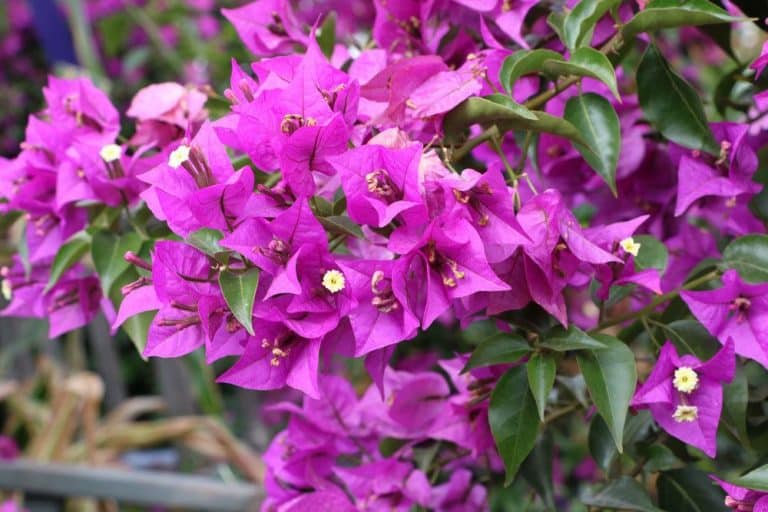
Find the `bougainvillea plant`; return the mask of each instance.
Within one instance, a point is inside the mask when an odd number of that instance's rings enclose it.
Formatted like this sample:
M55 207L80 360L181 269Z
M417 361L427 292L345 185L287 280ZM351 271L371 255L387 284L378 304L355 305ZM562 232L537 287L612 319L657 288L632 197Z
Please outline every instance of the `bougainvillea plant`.
M231 86L223 91L163 82L140 90L122 115L88 78L48 80L45 111L30 118L19 157L0 161L1 210L23 227L24 237L13 264L2 269L2 290L10 302L3 314L48 318L51 339L88 323L99 311L130 335L143 357L179 357L197 350L223 370L218 381L254 390L295 389L297 398L270 406L288 421L266 451L265 511L473 510L767 510L768 454L768 234L766 83L761 73L768 62L759 5L701 0L457 0L294 3L287 0L260 0L223 12L255 60L232 63ZM357 361L368 375L348 371Z

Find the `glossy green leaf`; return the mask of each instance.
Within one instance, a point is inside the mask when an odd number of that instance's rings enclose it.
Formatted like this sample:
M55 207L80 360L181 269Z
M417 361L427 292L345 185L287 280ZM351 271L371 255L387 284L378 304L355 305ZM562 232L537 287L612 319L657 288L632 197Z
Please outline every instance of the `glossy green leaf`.
M233 272L229 270L219 272L219 285L225 300L232 313L249 334L253 335L252 316L255 299L256 290L259 282L260 272L258 268L250 268L243 272Z
M768 464L759 467L753 470L733 481L732 483L739 486L761 491L768 492Z
M675 320L667 324L657 325L656 334L657 339L668 339L673 343L679 354L690 354L694 355L701 360L706 360L710 358L722 347L716 338L712 336L704 326L696 320L692 319Z
M318 45L325 56L330 59L334 50L336 39L336 13L332 11L326 15L320 28L317 38Z
M598 466L604 471L608 472L619 454L607 425L600 415L594 415L590 425L588 436L588 446L592 457Z
M650 235L637 235L632 238L641 245L637 255L634 259L636 267L641 270L651 268L662 270L667 268L669 256L666 245Z
M352 236L358 238L364 238L364 235L360 226L353 221L347 216L333 215L335 216L321 217L317 217L317 219L323 227L327 229L331 233L339 235Z
M577 359L591 397L598 411L605 421L611 433L619 452L623 452L623 432L630 401L634 392L637 376L634 354L621 340L604 334L597 334L593 336L607 346L603 349L591 351L581 351L577 353Z
M597 493L589 495L582 499L583 503L595 507L600 507L612 509L626 510L646 512L660 512L660 509L654 506L645 489L636 481L629 476L623 476L618 479L611 481Z
M96 270L99 276L103 292L108 295L115 281L130 265L124 258L125 253L129 251L137 253L141 250L142 241L138 234L131 232L120 236L104 231L94 233L91 248L91 256Z
M540 111L531 111L520 105L510 98L499 94L495 94L487 97L474 97L467 99L446 115L443 126L448 139L464 133L468 127L474 124L490 125L495 124L504 132L510 130L527 130L535 132L547 132L567 138L575 142L588 146L588 142L584 139L578 129L566 120Z
M607 184L612 192L616 196L616 172L621 144L621 132L618 117L613 107L608 100L601 96L593 93L587 93L570 98L566 104L564 117L579 130L589 147L575 143L574 146L593 169Z
M643 468L647 473L653 473L663 471L668 471L684 467L686 463L679 459L670 448L662 444L652 444L648 446L641 447L639 451L646 460L646 462Z
M121 330L126 333L141 357L147 359L142 355L146 345L149 327L157 312L155 311L147 311L129 318L121 325ZM139 275L135 267L129 266L120 275L116 277L108 293L109 298L117 310L120 305L124 297L121 291L122 287L138 279Z
M186 239L186 242L207 254L213 256L218 253L226 251L227 250L218 244L223 237L223 234L218 230L206 228L202 228L189 234Z
M563 60L563 56L559 53L548 49L537 49L535 50L524 50L513 53L504 60L500 71L499 80L507 93L511 93L515 83L521 76L544 71L544 62L550 60Z
M640 62L637 72L638 96L641 107L648 121L668 139L688 148L706 151L716 155L720 150L709 127L698 92L681 77L673 71L666 60L655 45L649 45Z
M602 16L616 5L620 4L621 0L580 0L566 16L563 22L563 40L567 47L572 50L583 44L589 44L588 35L592 34L595 25Z
M530 358L526 365L529 385L533 397L536 403L539 418L543 421L548 397L552 389L555 380L557 364L551 354L547 354L537 353Z
M529 390L525 366L518 366L511 369L505 373L497 383L491 395L489 410L489 422L496 445L504 462L506 472L505 485L511 484L520 466L535 445L539 424L535 401Z
M567 330L559 326L552 329L543 335L540 346L551 350L562 352L572 350L597 350L606 348L605 344L590 336L574 325L570 325Z
M476 347L472 354L463 371L467 371L474 368L498 364L516 362L522 357L530 353L531 348L522 336L516 334L500 332L485 340Z
M631 20L622 27L622 35L625 41L629 41L638 34L646 32L652 32L657 30L687 26L694 26L737 21L744 18L733 17L729 13L708 0L651 0L644 9L640 10Z
M768 235L755 234L745 236L732 241L725 249L723 253L723 261L726 267L737 270L741 278L750 283L757 283L768 282Z
M657 481L658 504L663 510L679 512L725 512L729 510L724 504L725 493L711 481L707 474L691 467L662 472Z
M610 61L606 55L592 48L586 47L575 50L567 62L551 60L545 62L544 67L548 72L558 75L570 75L594 78L604 83L615 97L620 100L614 68Z
M44 293L48 292L59 280L64 273L76 263L88 252L91 242L91 238L86 232L82 231L77 233L70 238L61 246L56 255L51 266L50 277L48 282L44 290Z

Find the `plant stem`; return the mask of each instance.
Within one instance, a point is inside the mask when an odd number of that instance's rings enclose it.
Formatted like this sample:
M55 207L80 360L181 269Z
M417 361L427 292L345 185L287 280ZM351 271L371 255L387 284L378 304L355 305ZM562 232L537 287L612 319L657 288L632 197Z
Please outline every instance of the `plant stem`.
M91 32L82 0L66 0L68 19L75 49L79 63L88 73L94 80L105 79L105 74L100 59L96 51L96 45Z
M598 333L606 328L624 323L623 322L645 316L651 313L661 304L678 296L681 291L692 289L719 277L720 272L715 270L697 278L665 294L660 295L653 300L645 307L637 311L631 312L603 322L595 328L589 331L590 334Z
M500 134L497 125L492 125L480 134L468 140L460 147L451 153L450 161L454 162L458 162L470 153L473 149L482 144L499 136Z

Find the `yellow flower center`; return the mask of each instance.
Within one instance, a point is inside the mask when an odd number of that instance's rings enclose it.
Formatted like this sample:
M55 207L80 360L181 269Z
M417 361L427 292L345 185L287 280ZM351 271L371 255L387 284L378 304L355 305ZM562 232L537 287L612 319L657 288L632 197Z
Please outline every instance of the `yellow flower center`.
M688 367L681 367L675 370L673 382L675 389L683 393L690 393L694 391L698 385L699 379L697 373L692 369Z
M337 293L344 289L345 285L345 278L342 272L336 269L332 269L325 272L322 279L322 284L326 289L332 293Z
M634 240L631 236L620 241L620 245L624 251L637 257L640 249L641 248L641 244L634 241Z
M168 165L175 169L182 165L184 162L189 161L190 147L185 145L181 145L169 154L169 158Z
M102 159L107 163L112 162L117 160L121 157L122 151L121 147L116 144L108 144L101 148L99 154Z
M687 422L691 422L695 421L698 417L698 409L696 406L686 405L678 405L673 415L673 419L678 423Z

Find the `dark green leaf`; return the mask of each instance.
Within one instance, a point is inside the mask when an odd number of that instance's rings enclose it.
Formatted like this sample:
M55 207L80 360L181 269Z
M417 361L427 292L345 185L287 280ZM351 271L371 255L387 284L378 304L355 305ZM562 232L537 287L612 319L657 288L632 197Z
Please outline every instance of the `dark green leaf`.
M638 94L641 107L648 121L668 139L688 148L707 151L713 154L719 153L719 147L708 125L699 94L681 77L673 71L656 46L651 44L643 55L637 71Z
M752 283L757 283L768 282L768 235L757 235L755 234L742 237L735 240L726 247L723 253L723 261L728 268L736 269L743 280Z
M556 374L556 363L551 354L546 354L538 353L533 355L526 365L530 389L536 403L539 418L543 421L547 400L553 386Z
M733 481L734 484L739 486L761 491L768 492L768 465L763 465L753 470Z
M48 282L44 290L44 293L48 292L58 281L65 272L81 259L86 253L90 247L91 239L89 235L85 232L81 231L72 236L67 242L63 244L57 253L51 266L51 274Z
M572 350L579 350L583 349L594 350L606 348L606 345L596 339L591 337L574 325L570 325L568 329L566 330L559 326L549 331L543 336L540 345L542 347L561 352Z
M545 69L552 74L561 75L570 75L594 78L601 81L607 86L615 97L620 100L617 85L614 68L607 56L593 48L585 47L575 50L567 62L549 60L544 63Z
M564 117L581 132L582 136L587 142L587 147L574 143L575 147L587 162L608 185L612 192L616 196L616 171L621 143L621 134L618 116L609 101L599 95L591 93L571 97L566 104Z
M91 249L91 256L96 270L99 276L104 294L108 296L115 281L130 265L124 258L125 253L129 251L137 253L141 250L142 241L138 234L132 232L119 236L103 231L94 233Z
M226 249L220 246L219 242L223 238L223 234L217 230L207 228L203 228L194 232L190 233L186 239L186 242L207 254L213 256L220 252L224 252Z
M330 59L334 50L336 39L336 13L332 11L326 15L320 28L319 34L317 38L318 45L325 56Z
M730 510L724 504L725 495L706 474L691 467L677 469L661 473L657 481L658 503L661 508L668 511L683 512L717 512Z
M499 76L500 82L508 94L512 92L515 83L519 78L525 75L544 71L544 62L548 60L563 60L562 54L554 51L545 49L538 49L534 50L524 50L513 53L505 59L502 65Z
M748 383L746 373L742 367L737 367L737 371L732 382L723 386L723 409L722 422L730 428L743 447L747 448L750 444L746 426L746 415L749 396L748 389Z
M676 456L668 446L661 444L652 444L641 449L641 454L646 457L646 462L643 468L645 472L652 473L677 469L682 467L686 464Z
M543 435L533 450L525 460L520 468L520 472L523 477L536 491L548 509L554 510L555 506L554 501L554 494L552 473L553 459L552 441L550 435Z
M463 371L467 371L473 368L492 365L496 364L516 362L531 351L531 347L520 335L509 333L498 333L484 341L476 347L472 354Z
M587 496L582 500L584 504L596 507L603 507L613 509L628 510L646 512L661 512L653 504L645 489L637 482L633 479L627 476L623 476L618 479L610 482L597 493Z
M596 334L595 338L604 343L607 348L587 352L581 351L577 353L577 359L591 397L598 411L605 420L619 451L623 452L623 432L630 401L634 392L637 378L634 354L621 340L604 334Z
M227 270L219 272L219 285L226 302L236 319L240 322L250 335L253 335L252 316L255 299L255 295L259 280L260 272L258 268L251 268L243 272L234 272Z
M737 18L732 16L726 11L707 0L651 0L644 9L640 10L629 22L622 27L622 35L625 41L629 41L638 34L662 29L671 28L733 22L744 18Z
M712 357L721 347L720 343L707 330L702 324L695 320L691 319L682 319L657 327L660 334L660 339L669 339L675 346L678 352L682 354L690 354L694 355L701 360L706 360Z
M618 451L615 444L612 439L610 431L606 423L600 415L594 415L590 427L588 437L588 444L591 456L600 468L607 473L618 456Z
M497 448L504 462L506 471L505 486L512 482L521 464L532 450L535 444L539 426L535 402L530 392L527 380L526 370L524 366L517 366L506 372L497 383L490 399L489 416L489 422Z
M563 25L563 40L567 47L572 50L577 47L589 43L587 36L592 33L595 25L600 18L613 7L619 4L621 0L582 0L566 15Z
M364 235L359 225L358 225L347 216L331 216L327 217L318 217L317 219L323 227L327 229L329 232L340 235L352 236L358 238L364 238Z
M637 268L642 269L655 268L661 270L666 269L668 262L668 252L666 245L649 235L638 235L633 237L635 241L641 245L638 254L634 260Z

